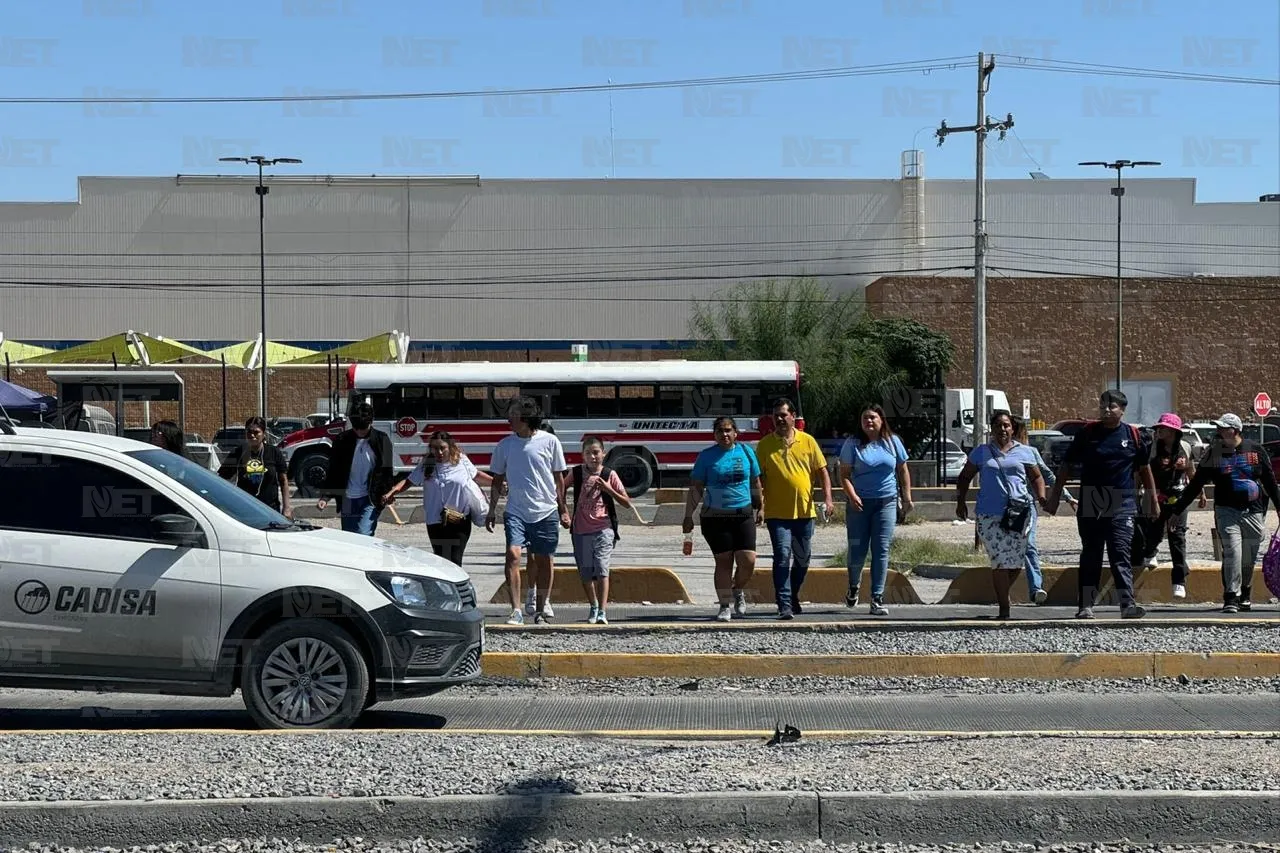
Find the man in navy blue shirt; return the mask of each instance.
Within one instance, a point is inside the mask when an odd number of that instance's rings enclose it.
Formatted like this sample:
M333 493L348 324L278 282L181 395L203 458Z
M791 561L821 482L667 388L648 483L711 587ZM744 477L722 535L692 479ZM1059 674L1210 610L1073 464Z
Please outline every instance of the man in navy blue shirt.
M1131 549L1140 493L1135 480L1141 480L1144 513L1150 518L1158 518L1155 484L1150 467L1151 446L1136 426L1123 422L1128 398L1119 390L1109 390L1100 395L1100 419L1087 424L1076 434L1061 466L1054 486L1044 505L1049 514L1056 514L1063 488L1073 467L1080 470L1080 488L1077 524L1082 546L1079 567L1078 618L1091 619L1101 580L1103 550L1107 552L1123 618L1141 618L1147 612L1135 601L1131 563Z

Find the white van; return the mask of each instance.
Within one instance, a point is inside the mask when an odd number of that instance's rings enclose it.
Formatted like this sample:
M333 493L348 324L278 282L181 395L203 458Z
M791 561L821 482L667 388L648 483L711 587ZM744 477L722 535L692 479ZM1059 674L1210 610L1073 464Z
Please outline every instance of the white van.
M15 428L3 424L0 433L0 620L5 626L6 654L0 657L0 688L98 690L176 695L230 696L239 688L250 716L263 729L328 729L349 727L370 704L401 698L427 696L480 677L485 621L466 571L428 551L290 520L199 464L150 444L92 432Z
M967 453L973 449L973 433L974 393L972 388L946 388L945 401L946 434L949 439L957 443ZM985 414L989 418L992 411L999 409L1011 411L1006 393L999 390L987 389Z

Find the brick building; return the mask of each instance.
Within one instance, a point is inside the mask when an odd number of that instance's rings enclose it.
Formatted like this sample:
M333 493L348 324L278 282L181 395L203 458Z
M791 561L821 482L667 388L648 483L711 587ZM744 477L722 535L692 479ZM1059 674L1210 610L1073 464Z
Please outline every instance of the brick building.
M1145 399L1148 410L1171 408L1187 419L1203 420L1229 410L1249 417L1258 390L1280 398L1280 333L1273 317L1280 303L1280 278L1125 279L1123 299L1123 377L1132 417ZM1050 421L1096 413L1098 393L1115 385L1116 284L1114 279L1052 278L1011 278L990 274L987 281L987 388L1005 391L1013 407L1030 398L1033 418ZM883 277L865 290L869 309L877 315L914 318L949 336L956 348L956 367L947 378L948 387L973 387L973 278L919 277Z

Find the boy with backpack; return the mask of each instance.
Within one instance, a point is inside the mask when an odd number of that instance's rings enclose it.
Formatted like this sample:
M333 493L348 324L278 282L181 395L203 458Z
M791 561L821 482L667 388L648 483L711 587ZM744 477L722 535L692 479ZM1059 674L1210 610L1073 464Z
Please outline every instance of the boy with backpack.
M570 529L576 565L591 607L587 623L607 625L610 562L613 549L619 539L616 503L630 508L631 502L617 473L603 466L604 447L599 438L587 437L582 442L582 463L573 468L574 512Z

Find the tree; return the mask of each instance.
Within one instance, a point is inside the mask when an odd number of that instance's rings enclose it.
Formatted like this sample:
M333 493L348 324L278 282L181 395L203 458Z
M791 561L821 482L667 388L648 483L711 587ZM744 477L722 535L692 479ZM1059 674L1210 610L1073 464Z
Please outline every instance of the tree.
M809 432L825 438L833 429L841 433L856 431L862 406L872 403L885 404L893 426L910 448L933 431L937 418L907 417L900 401L928 399L919 389L934 389L937 375L951 368L955 352L949 339L916 321L894 318L879 319L867 315L860 293L833 294L824 283L808 278L784 281L769 280L741 284L705 303L696 303L690 322L691 335L698 343L693 357L720 360L796 360L805 374L802 405Z

